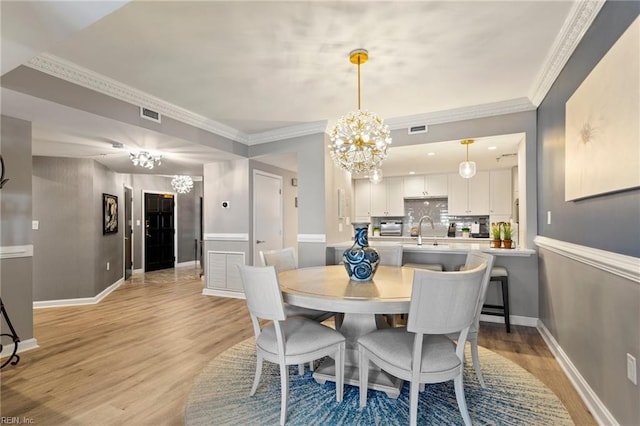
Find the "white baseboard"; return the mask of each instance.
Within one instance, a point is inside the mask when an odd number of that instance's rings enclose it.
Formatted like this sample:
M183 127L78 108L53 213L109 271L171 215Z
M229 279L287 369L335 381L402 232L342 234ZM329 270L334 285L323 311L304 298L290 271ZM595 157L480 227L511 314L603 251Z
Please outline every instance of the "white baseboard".
M617 426L620 425L584 379L569 358L549 331L540 320L536 326L542 337L557 361L569 379L598 424L603 425Z
M144 269L142 268L138 269L135 269L131 272L135 274L144 273Z
M510 315L510 324L513 325L532 327L537 327L539 322L538 318ZM499 323L504 323L504 317L497 316L493 315L481 315L480 320L484 322Z
M230 298L245 299L245 296L243 292L233 291L229 291L225 290L217 289L204 288L202 292L203 295L210 296L228 297Z
M120 279L97 295L93 297L83 298L42 301L33 301L33 309L56 307L86 305L97 304L108 295L117 288L124 282L124 278L120 278Z
M35 349L39 347L35 338L31 338L18 343L18 354L30 350ZM13 353L14 345L12 342L11 344L3 345L2 351L0 354L0 358L4 358L9 356Z
M176 266L178 268L186 267L190 267L194 268L198 265L198 261L194 260L193 261L189 261L177 263Z

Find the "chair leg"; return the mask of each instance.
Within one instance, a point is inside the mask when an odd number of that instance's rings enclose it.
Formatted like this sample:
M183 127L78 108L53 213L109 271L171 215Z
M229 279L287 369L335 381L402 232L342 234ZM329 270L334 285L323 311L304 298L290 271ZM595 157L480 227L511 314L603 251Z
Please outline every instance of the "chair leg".
M335 379L336 387L336 398L337 402L342 402L343 398L344 388L344 365L345 347L345 343L342 343L339 347L336 353L335 364L335 371L336 375Z
M250 392L250 396L253 396L255 393L261 377L262 368L263 360L260 354L257 354L256 368L253 385L251 390Z
M285 364L280 364L281 386L281 408L280 425L285 425L286 421L288 396L289 392L288 383L289 379L288 374L288 366Z
M463 418L464 422L466 426L471 426L472 424L471 419L468 412L465 399L463 383L463 375L461 370L459 375L454 378L454 385L456 397L460 412Z
M359 377L360 387L359 391L360 401L360 407L362 408L366 406L367 401L368 379L369 361L365 354L363 349L361 347L359 350Z
M298 364L298 374L300 375L304 375L305 371L305 366L302 362L301 364Z
M478 347L477 338L477 334L475 334L469 338L471 348L472 360L476 375L479 382L482 388L486 388L486 384L485 384L481 370L479 359Z
M412 381L410 385L410 426L416 426L417 424L418 397L419 390L420 384L416 382Z
M504 311L505 322L507 333L510 333L510 314L509 303L508 282L508 278L503 276L501 280Z

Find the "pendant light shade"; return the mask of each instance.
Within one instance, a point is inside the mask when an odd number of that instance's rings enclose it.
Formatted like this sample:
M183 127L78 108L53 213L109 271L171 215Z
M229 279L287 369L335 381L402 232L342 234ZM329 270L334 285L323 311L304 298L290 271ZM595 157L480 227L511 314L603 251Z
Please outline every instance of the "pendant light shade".
M461 162L459 166L459 173L461 177L466 178L472 178L476 173L476 163L472 161L469 161L469 145L475 142L471 139L461 141L461 145L462 144L466 146L466 161Z
M372 169L369 175L369 179L371 183L378 184L382 182L383 178L383 174L381 169L379 168L375 168L373 169Z
M365 63L368 59L368 52L362 48L351 52L350 61L358 66L358 109L340 118L330 133L331 144L329 146L330 153L336 165L345 170L354 173L361 173L380 168L382 161L387 157L387 149L392 140L388 126L384 125L383 120L375 113L361 110L360 97L360 65Z

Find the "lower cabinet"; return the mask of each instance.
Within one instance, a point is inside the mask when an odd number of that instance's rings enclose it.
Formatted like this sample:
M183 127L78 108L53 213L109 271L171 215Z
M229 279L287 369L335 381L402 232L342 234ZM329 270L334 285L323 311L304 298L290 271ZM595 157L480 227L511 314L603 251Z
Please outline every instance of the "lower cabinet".
M207 265L206 276L207 288L214 290L221 290L243 292L243 288L239 271L237 265L245 265L245 252L231 252L207 251Z

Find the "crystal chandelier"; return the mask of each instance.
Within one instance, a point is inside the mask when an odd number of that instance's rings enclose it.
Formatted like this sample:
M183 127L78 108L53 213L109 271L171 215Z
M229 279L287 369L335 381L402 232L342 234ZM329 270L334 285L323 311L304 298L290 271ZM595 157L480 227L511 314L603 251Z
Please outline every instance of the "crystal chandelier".
M360 65L368 61L368 52L362 48L350 52L350 62L358 66L358 110L350 112L341 118L330 133L331 144L329 146L330 154L337 166L352 173L364 173L376 168L379 172L382 161L386 158L388 145L392 142L389 127L383 124L383 119L373 112L361 111L360 92Z
M183 175L179 175L172 178L171 184L174 190L179 193L183 194L188 193L192 190L193 186L193 181L191 177Z
M459 173L461 177L466 178L472 178L476 173L476 163L472 161L469 161L469 145L475 142L471 139L467 139L460 142L466 146L466 161L461 162L459 166Z
M156 165L161 165L161 155L154 155L146 151L141 151L137 153L130 152L130 158L132 162L135 166L140 166L148 169L152 169Z

